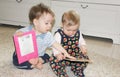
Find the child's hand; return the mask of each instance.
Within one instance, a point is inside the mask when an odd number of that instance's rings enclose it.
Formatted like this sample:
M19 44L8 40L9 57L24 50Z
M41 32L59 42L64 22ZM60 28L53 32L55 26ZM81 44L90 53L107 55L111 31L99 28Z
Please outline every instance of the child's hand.
M68 58L70 58L70 60L76 60L76 58L72 56L69 55Z
M64 59L65 58L63 54L61 53L60 53L56 55L56 57L58 60L59 61Z
M82 51L82 52L84 55L88 53L86 51Z
M87 50L85 46L81 46L80 49L81 47L81 51L84 55L87 54Z
M17 35L19 37L23 35L23 32L21 31L17 32L14 34Z
M76 60L76 58L72 56L71 56L67 53L63 55L65 56L65 57L70 59L71 60Z

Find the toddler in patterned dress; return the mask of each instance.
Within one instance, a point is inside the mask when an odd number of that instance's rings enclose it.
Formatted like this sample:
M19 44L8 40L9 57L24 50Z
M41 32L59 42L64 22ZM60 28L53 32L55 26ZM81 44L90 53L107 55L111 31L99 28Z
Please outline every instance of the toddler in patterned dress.
M79 29L80 25L80 17L74 10L70 10L70 11L64 13L62 17L62 25L61 29L59 29L56 31L54 36L55 40L63 46L66 51L67 49L68 54L74 57L78 58L82 58L90 60L89 59L87 55L86 56L87 50L85 46L86 46L85 40L83 38L82 34ZM59 60L59 55L62 53L58 53L56 52L57 50L53 48L54 53L55 52L51 58L50 59L50 65L55 74L59 77L68 77L68 76L65 69L66 66L70 66L71 67L71 71L73 71L74 75L78 77L85 77L84 73L84 69L85 69L88 63L89 62L75 62L63 59L64 60Z

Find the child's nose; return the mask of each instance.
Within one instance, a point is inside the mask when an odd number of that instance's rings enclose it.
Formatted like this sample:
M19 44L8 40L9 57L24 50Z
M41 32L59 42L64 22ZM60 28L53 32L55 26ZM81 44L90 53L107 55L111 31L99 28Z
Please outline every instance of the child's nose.
M50 23L48 26L48 29L51 29L52 25Z

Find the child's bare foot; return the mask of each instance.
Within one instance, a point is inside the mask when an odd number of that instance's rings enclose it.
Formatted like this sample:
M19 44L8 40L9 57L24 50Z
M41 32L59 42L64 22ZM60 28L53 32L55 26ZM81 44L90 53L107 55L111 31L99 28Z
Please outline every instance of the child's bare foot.
M33 68L42 69L43 67L43 65L41 65L45 62L41 59L43 58L34 58L36 59L31 59L29 62L34 65L31 66L31 68Z
M35 68L40 69L40 71L43 67L42 63L40 61L36 66L35 64Z
M35 66L35 68L40 69L44 68L43 67L43 65L42 65L44 62L41 57L40 59L39 57L38 62Z
M39 62L41 63L45 63L44 62L42 58L39 58Z

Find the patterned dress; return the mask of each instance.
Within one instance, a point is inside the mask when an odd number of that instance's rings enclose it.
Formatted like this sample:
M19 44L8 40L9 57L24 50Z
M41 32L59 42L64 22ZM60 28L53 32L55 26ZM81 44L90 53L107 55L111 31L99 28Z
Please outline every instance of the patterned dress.
M86 62L74 62L66 60L64 60L58 61L55 56L52 56L50 59L50 65L52 69L58 77L68 77L68 75L67 75L65 67L68 66L72 67L71 68L71 72L72 70L74 74L78 77L84 77L84 73L83 72L86 67L88 63ZM57 33L58 32L59 32L61 36L61 44L67 51L69 55L70 53L70 55L75 57L78 58L82 58L89 59L87 55L83 55L80 51L80 49L78 45L79 43L80 31L77 31L75 35L72 37L70 37L66 35L65 34L61 29L58 29Z

